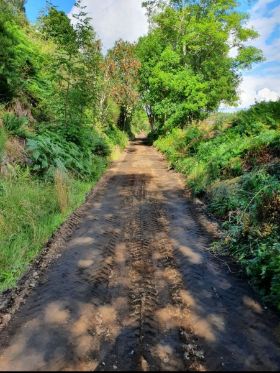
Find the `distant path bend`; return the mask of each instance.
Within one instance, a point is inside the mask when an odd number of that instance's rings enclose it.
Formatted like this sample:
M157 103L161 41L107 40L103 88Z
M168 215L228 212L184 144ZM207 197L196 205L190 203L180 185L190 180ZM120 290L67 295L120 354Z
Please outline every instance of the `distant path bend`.
M207 251L211 240L207 227L194 210L192 203L184 196L184 183L179 175L169 170L162 156L153 148L148 146L140 139L128 146L124 159L114 164L108 175L106 183L100 186L92 202L61 256L52 263L40 281L0 335L0 370L218 370L280 370L279 318L270 311L263 309L246 283L228 271L227 267Z

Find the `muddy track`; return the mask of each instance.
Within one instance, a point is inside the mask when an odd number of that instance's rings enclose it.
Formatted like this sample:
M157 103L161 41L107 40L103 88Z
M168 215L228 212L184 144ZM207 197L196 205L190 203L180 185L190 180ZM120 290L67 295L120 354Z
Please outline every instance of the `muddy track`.
M0 343L0 370L136 370L276 370L280 368L279 319L273 312L263 307L252 290L244 280L229 272L227 265L211 255L207 249L211 243L213 226L185 195L183 181L180 176L170 170L160 154L140 141L136 141L128 147L126 157L114 165L85 206L70 240L57 250L57 254L52 261L42 258L48 268L39 274L38 284L32 290L1 332Z

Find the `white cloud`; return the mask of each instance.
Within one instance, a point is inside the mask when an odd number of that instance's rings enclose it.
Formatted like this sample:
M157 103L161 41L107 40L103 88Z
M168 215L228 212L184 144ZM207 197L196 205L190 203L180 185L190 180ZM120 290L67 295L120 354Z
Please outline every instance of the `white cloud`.
M269 64L264 64L265 70L265 74L261 75L253 70L249 75L244 74L243 80L240 86L240 104L239 108L244 108L254 104L255 101L263 100L276 99L280 96L280 76L279 72L280 60L280 37L275 37L270 43L266 43L277 25L280 25L280 3L270 10L268 5L275 4L275 0L258 0L255 5L251 8L250 13L251 18L248 23L248 27L252 27L261 34L259 38L250 43L263 50L266 60ZM86 5L89 16L93 19L92 23L97 33L98 37L102 40L104 52L113 46L115 41L119 39L123 39L131 42L136 41L138 37L146 33L148 29L148 23L145 15L145 11L141 6L142 0L83 0L83 5ZM231 56L236 56L236 51L234 48L230 51ZM73 14L74 10L73 8L69 15Z
M263 88L257 92L257 96L256 100L259 101L276 101L280 96L280 92L278 93L275 91L271 90L268 88Z
M280 4L270 10L266 7L274 1L271 0L259 0L252 9L251 14L251 18L248 23L249 27L253 27L260 35L252 44L259 48L263 50L266 60L270 62L280 62L280 39L279 35L273 39L270 43L267 42L269 38L275 29L275 28L280 26Z
M264 100L267 101L271 100L276 101L280 96L280 76L245 76L240 86L240 107L247 107L251 105L256 101L260 101Z
M271 2L272 4L274 0L260 0L253 6L252 11L252 12L256 13L261 11L265 10L265 9Z
M275 75L262 76L252 75L244 76L243 80L240 85L239 89L239 93L240 99L238 107L230 107L226 105L221 105L220 110L225 111L235 111L244 108L246 108L259 101L275 101L280 98L280 75Z
M87 11L90 17L92 17L92 23L96 31L98 36L102 41L104 51L105 51L113 46L116 40L121 39L132 42L136 41L138 37L146 33L148 29L147 19L145 15L145 11L141 6L143 0L83 0L83 5L87 5ZM71 14L76 11L72 9L69 15L71 18Z

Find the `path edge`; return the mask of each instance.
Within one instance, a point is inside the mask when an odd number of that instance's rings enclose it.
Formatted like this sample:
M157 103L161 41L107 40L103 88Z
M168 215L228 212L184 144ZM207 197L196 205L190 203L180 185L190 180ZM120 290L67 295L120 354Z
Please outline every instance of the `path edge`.
M55 260L61 256L73 234L78 228L83 218L93 201L96 195L101 189L105 187L109 180L115 173L119 163L123 161L127 155L130 141L127 146L123 151L118 159L110 162L108 167L101 177L88 193L85 196L85 201L71 213L68 217L55 231L46 243L44 244L42 249L29 266L26 272L20 277L15 286L0 293L0 331L4 329L9 323L14 315L21 305L25 303L26 299L39 283L40 279Z

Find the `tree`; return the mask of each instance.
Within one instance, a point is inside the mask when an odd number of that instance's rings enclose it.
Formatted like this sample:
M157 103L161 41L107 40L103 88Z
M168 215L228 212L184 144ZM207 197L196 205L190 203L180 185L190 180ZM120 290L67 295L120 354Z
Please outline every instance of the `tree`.
M162 0L147 0L142 2L142 8L143 6L146 10L146 14L148 19L149 25L149 29L151 30L153 26L153 19L157 12L163 9L166 4L166 1Z
M120 107L119 126L122 130L130 131L129 126L132 113L135 106L139 98L137 86L138 80L138 72L140 67L140 63L135 54L135 45L125 41L119 40L111 50L109 50L106 59L111 84L110 87L110 95Z
M73 25L64 12L60 12L54 7L50 7L47 14L40 18L40 28L45 38L51 40L55 43L55 51L51 61L52 79L54 83L54 94L52 100L53 110L57 112L57 116L62 127L69 139L76 143L83 142L82 137L82 127L93 122L96 115L99 90L101 54L100 49L100 44L90 23L90 19L85 11L85 7L81 5L81 1L77 1L75 5L77 13L73 15L74 19Z
M5 6L11 8L9 9L15 12L19 11L23 13L25 13L25 8L26 0L1 0L2 4L5 4Z
M30 43L24 29L26 27L24 18L15 5L15 4L20 5L19 2L9 2L2 0L0 0L0 77L0 101L7 103L19 95L30 95L29 87L36 74L37 63L38 61L36 47L35 45L30 45ZM22 7L24 2L21 2Z
M25 13L25 8L26 0L10 0L10 4L11 3L22 12Z
M157 11L153 18L154 25L147 36L140 38L137 47L137 53L142 65L140 72L140 86L141 94L148 108L148 115L161 126L168 121L167 125L181 125L194 119L200 119L212 111L217 109L221 103L235 104L238 98L237 91L241 76L241 69L248 68L254 63L262 60L262 52L246 43L258 35L255 31L246 27L247 15L236 11L236 1L232 0L171 0L162 6L161 2L147 1L148 5L157 7ZM238 52L236 57L231 57L229 52L232 47L236 48Z

